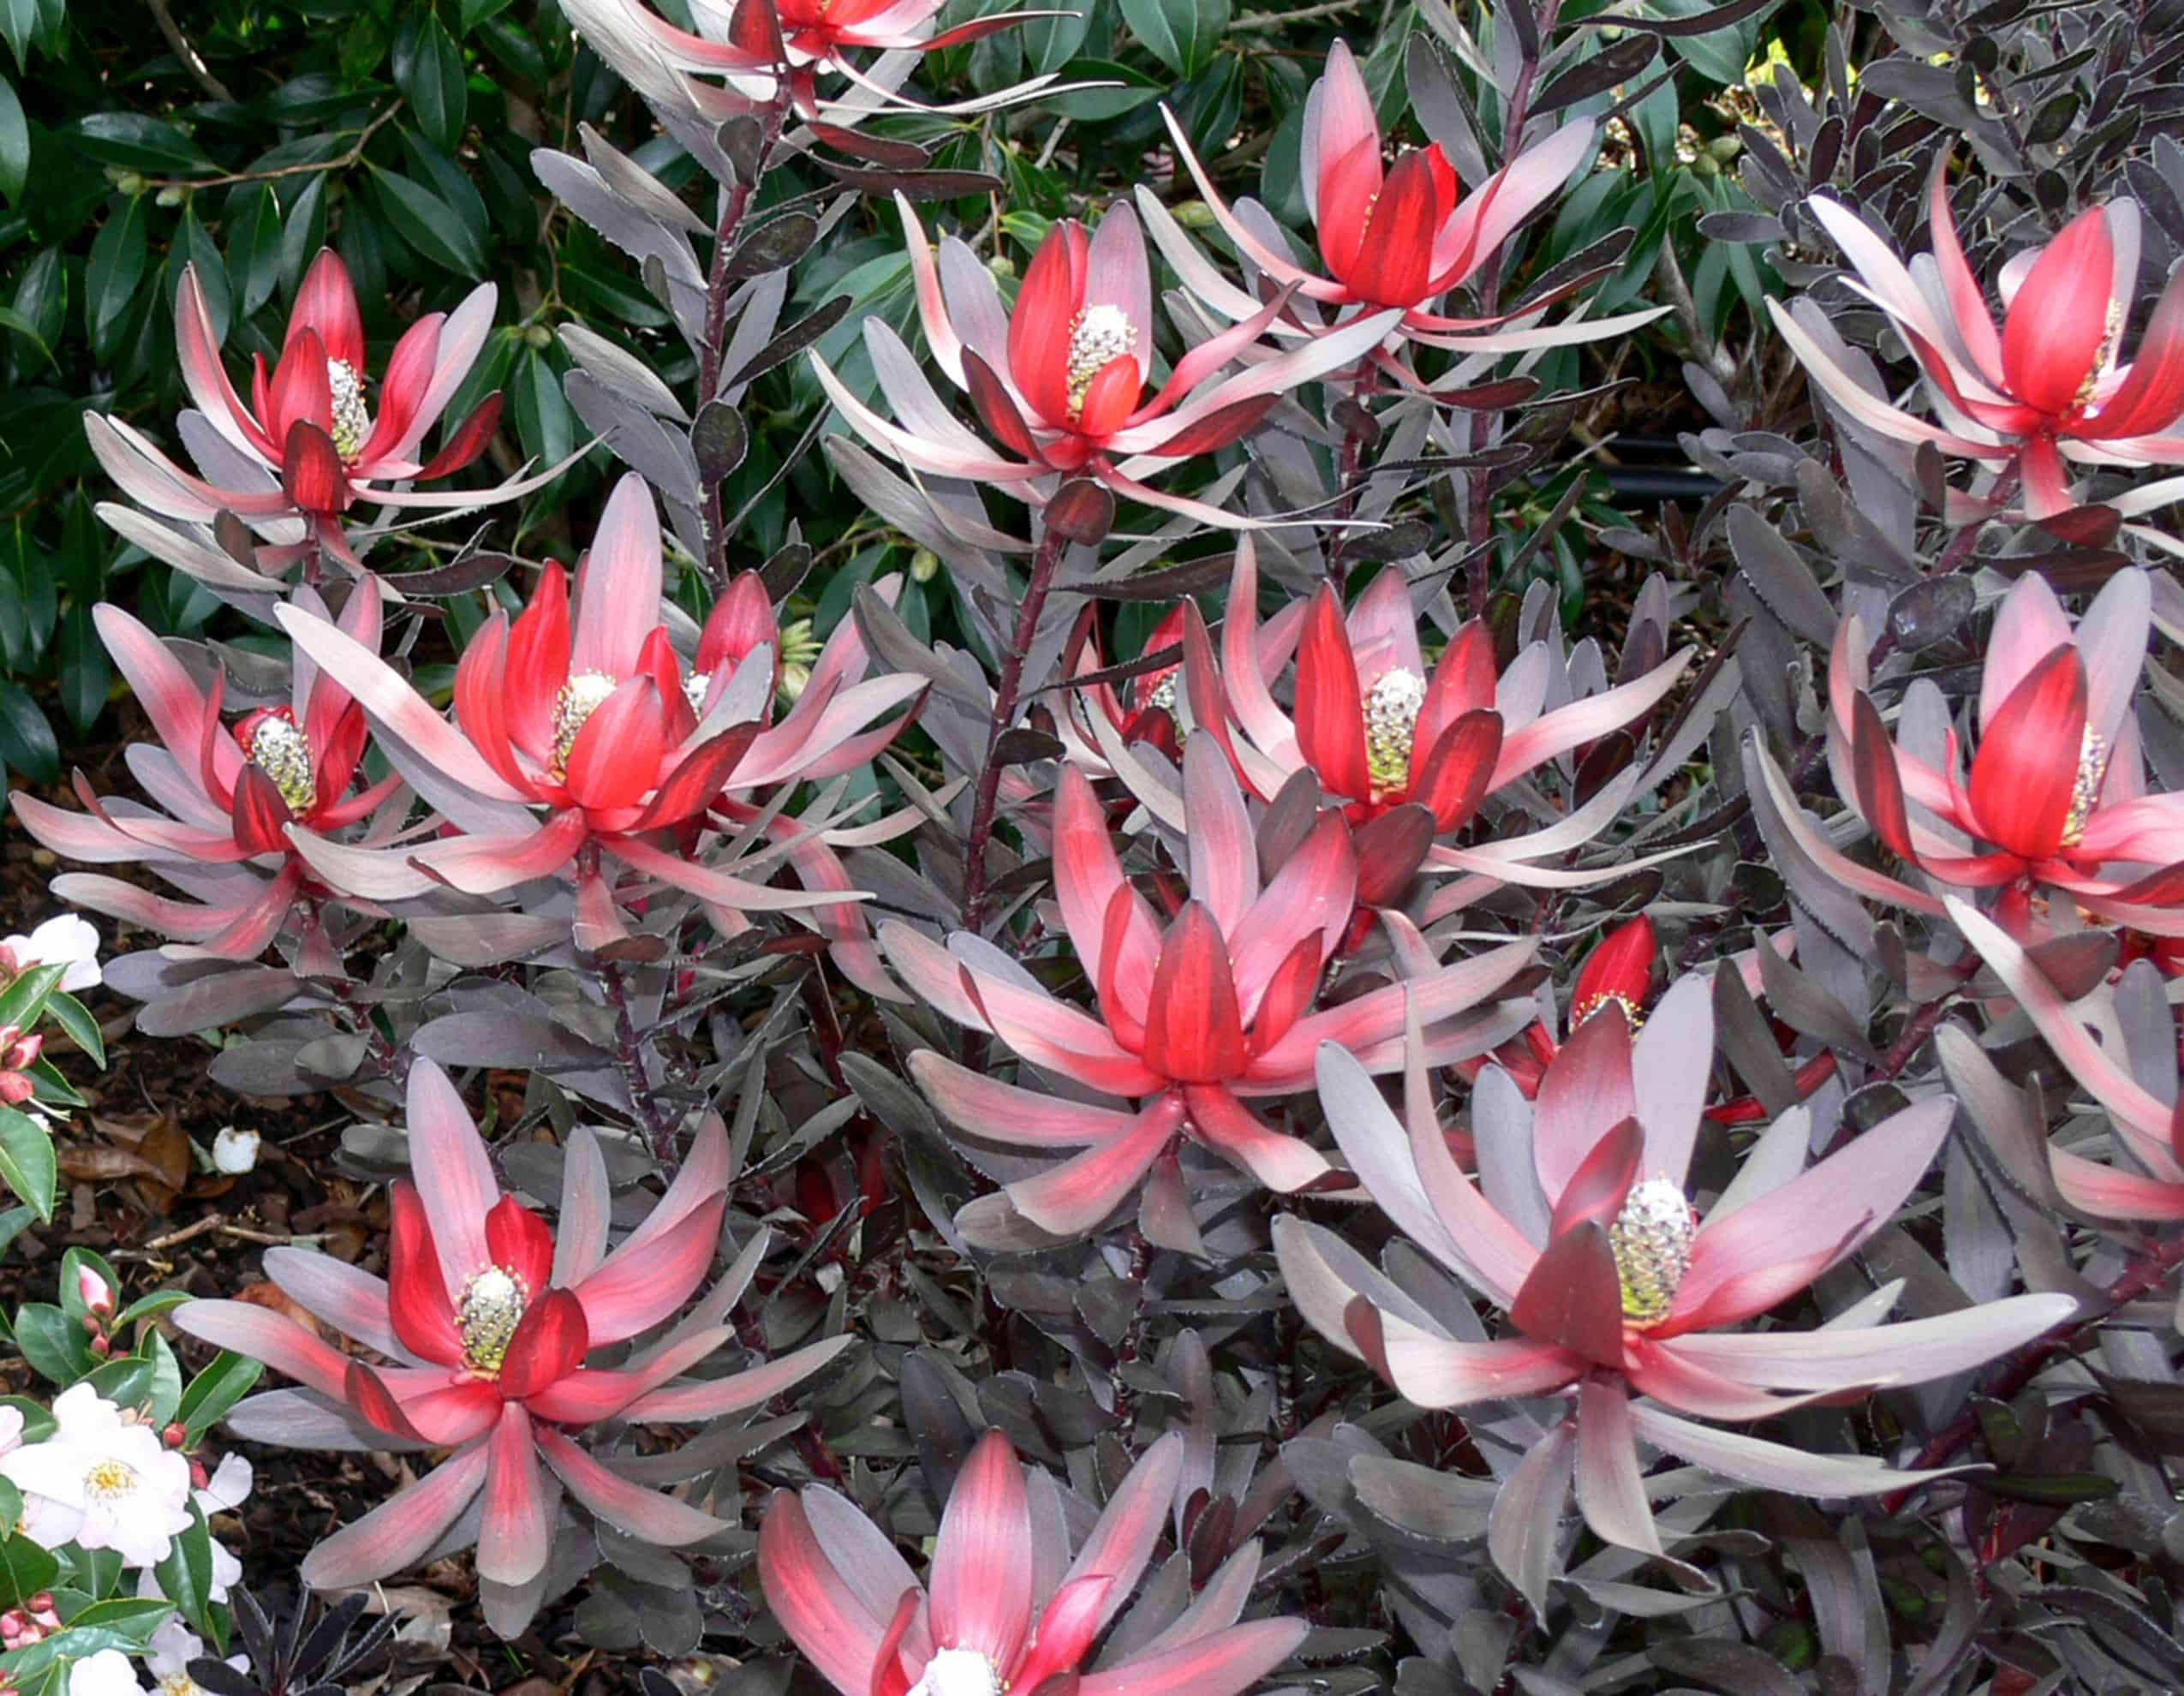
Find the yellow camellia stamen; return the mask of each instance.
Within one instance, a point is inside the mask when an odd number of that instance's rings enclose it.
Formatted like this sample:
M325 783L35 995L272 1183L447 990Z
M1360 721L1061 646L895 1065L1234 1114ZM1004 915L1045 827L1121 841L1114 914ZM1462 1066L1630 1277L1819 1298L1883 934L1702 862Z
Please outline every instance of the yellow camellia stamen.
M509 1344L525 1311L529 1293L522 1278L496 1264L474 1275L466 1284L458 1311L458 1328L464 1345L466 1362L474 1372L491 1376L500 1370Z
M1633 1185L1608 1233L1620 1283L1623 1313L1627 1323L1640 1329L1658 1323L1671 1310L1678 1287L1690 1266L1698 1221L1680 1187L1669 1179L1653 1177Z
M1410 782L1416 723L1428 692L1425 680L1409 669L1394 668L1382 674L1369 690L1364 704L1367 764L1375 796L1405 791Z
M93 1465L85 1475L84 1483L87 1493L103 1501L110 1501L133 1495L138 1487L139 1475L134 1467L118 1459L106 1458Z
M552 757L548 773L556 781L565 779L568 760L578 735L594 712L612 695L618 684L610 674L588 671L571 676L558 692L552 714Z
M1090 385L1100 372L1112 361L1133 351L1138 334L1120 307L1107 303L1088 305L1077 316L1072 324L1067 354L1067 390L1070 416L1074 420L1081 412Z
M370 420L366 406L362 381L356 372L346 361L329 359L327 373L331 396L332 442L343 463L355 463L370 433Z
M316 800L315 772L307 736L285 712L267 714L249 728L244 753L266 774L291 811L301 815L312 810Z

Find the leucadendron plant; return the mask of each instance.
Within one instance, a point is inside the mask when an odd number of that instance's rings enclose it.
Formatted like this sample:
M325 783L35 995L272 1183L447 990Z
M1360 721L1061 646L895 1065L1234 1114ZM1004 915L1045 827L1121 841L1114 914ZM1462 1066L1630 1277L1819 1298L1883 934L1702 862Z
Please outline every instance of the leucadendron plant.
M355 205L267 228L297 274L237 317L206 242L178 245L162 284L183 403L93 405L83 425L144 577L71 603L151 732L12 801L67 901L124 927L103 970L136 1028L251 1097L308 1099L370 1232L272 1245L250 1290L206 1261L120 1308L123 1254L71 1248L14 1337L54 1402L19 1408L0 1671L26 1688L155 1675L245 1693L345 1664L355 1593L440 1589L522 1663L700 1686L878 1696L1224 1696L1652 1687L2097 1693L2184 1684L2174 1591L2184 1147L2177 1129L2183 603L2163 467L2184 462L2184 188L2171 7L1919 14L1535 4L1234 15L1222 0L1060 10L571 0L581 66L490 151L498 231L462 286L379 289L376 226ZM219 1454L377 1454L363 1501L293 1561L328 1610L310 1655L228 1600ZM99 1052L68 949L39 932L0 983L0 1172L44 1227L57 1187L40 1109L75 1101L40 1040ZM498 64L412 32L392 69L417 118L498 76ZM554 262L518 263L520 213L544 214Z

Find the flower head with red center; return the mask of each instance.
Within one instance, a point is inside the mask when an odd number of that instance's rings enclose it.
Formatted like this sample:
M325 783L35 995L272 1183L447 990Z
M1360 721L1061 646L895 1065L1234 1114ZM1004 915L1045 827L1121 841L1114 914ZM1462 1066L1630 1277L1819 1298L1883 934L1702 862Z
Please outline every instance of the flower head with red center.
M1434 666L1426 663L1403 573L1384 569L1346 615L1330 588L1322 587L1305 606L1297 637L1292 708L1283 708L1268 678L1289 644L1286 632L1271 644L1257 615L1258 576L1250 538L1238 545L1217 659L1202 621L1185 617L1180 690L1190 721L1212 732L1249 791L1269 802L1298 772L1310 771L1328 798L1344 804L1374 863L1364 898L1375 907L1399 899L1419 864L1505 882L1601 881L1619 872L1571 873L1559 858L1612 821L1631 791L1618 780L1548 831L1469 849L1448 841L1499 788L1653 712L1689 664L1686 650L1629 682L1544 711L1554 660L1545 643L1531 647L1504 673L1498 669L1492 634L1476 619L1459 630ZM1113 758L1101 717L1088 722L1105 758ZM1534 872L1527 861L1546 852L1559 857L1555 869ZM1388 816L1408 809L1410 824Z
M1301 1620L1238 1621L1260 1554L1255 1544L1240 1550L1208 1589L1235 1598L1227 1607L1196 1607L1152 1645L1101 1657L1097 1671L1086 1669L1095 1643L1127 1603L1154 1554L1183 1472L1184 1443L1179 1433L1161 1437L1125 1477L1073 1554L1064 1526L1073 1522L1045 1477L1026 1472L1005 1436L993 1430L974 1449L950 1490L927 1579L922 1586L885 1537L846 1499L820 1486L774 1494L761 1532L758 1566L767 1602L793 1641L841 1696L1033 1696L1065 1688L1083 1696L1239 1696L1292 1654L1307 1633Z
M1324 969L1351 927L1359 873L1346 821L1323 814L1261 881L1261 846L1242 794L1211 736L1198 732L1185 744L1179 824L1187 833L1187 898L1164 923L1124 874L1102 809L1083 773L1064 767L1054 812L1053 871L1060 923L1098 996L1097 1018L1057 1000L1008 954L964 933L940 945L900 923L881 926L880 944L910 986L957 1023L996 1034L1025 1061L1118 1102L1095 1106L998 1082L927 1051L912 1057L916 1078L944 1114L971 1138L1043 1150L1083 1145L1086 1151L972 1205L970 1219L1014 1211L1050 1233L1089 1232L1154 1173L1148 1204L1169 1219L1188 1219L1174 1149L1186 1135L1274 1191L1294 1191L1328 1178L1328 1162L1303 1141L1270 1128L1244 1101L1292 1093L1309 1083L1316 1044L1339 1039L1380 1070L1400 1065L1405 1019L1414 1015L1431 1032L1428 1049L1441 1065L1483 1051L1521 1026L1529 1008L1489 1000L1532 956L1531 942L1513 943L1313 1011Z
M131 748L129 767L164 813L122 800L100 800L79 773L76 791L88 811L69 813L19 790L11 798L19 818L37 839L65 857L98 863L145 864L194 899L177 901L118 878L71 873L55 880L55 893L73 904L143 926L228 959L254 958L297 911L316 965L325 944L311 904L353 893L319 878L294 853L287 830L301 824L331 840L344 840L361 824L368 837L385 834L403 821L398 776L355 788L368 736L364 714L336 678L303 664L294 668L291 701L248 713L231 730L222 718L225 675L217 671L204 691L159 638L120 607L101 604L92 615L102 640L150 719L162 746ZM381 593L368 576L354 585L334 627L361 652L376 654L381 634ZM291 603L302 616L327 620L329 610L314 589L301 588Z
M1216 189L1173 111L1162 108L1174 146L1219 225L1268 291L1285 301L1289 291L1335 312L1328 319L1286 313L1273 325L1282 337L1308 337L1354 325L1362 315L1392 310L1399 314L1369 355L1376 366L1411 387L1419 383L1389 352L1402 340L1470 351L1513 351L1620 336L1659 315L1659 308L1550 328L1502 329L1518 313L1453 319L1429 309L1439 297L1465 283L1496 257L1517 230L1596 153L1591 121L1566 123L1465 194L1441 146L1399 149L1389 164L1369 89L1347 45L1338 39L1328 51L1326 71L1307 95L1300 142L1299 188L1314 223L1324 276L1296 264L1280 230L1263 207L1248 200L1232 208ZM1148 188L1137 195L1155 239L1190 291L1213 310L1240 324L1266 310L1261 298L1228 281L1206 260ZM1547 298L1524 302L1520 314L1531 316L1590 279L1583 278Z
M2016 911L2034 887L2062 890L2087 910L2157 934L2183 935L2184 797L2149 793L2133 703L2151 627L2151 586L2144 571L2125 569L2111 577L2075 627L2037 573L2020 578L2004 600L1988 643L1976 714L1978 732L1967 776L1948 708L1930 680L1909 685L1892 735L1872 697L1864 625L1853 616L1840 625L1829 667L1829 751L1839 792L1852 803L1882 845L1928 882L1962 889L2002 889ZM1824 870L1861 894L1938 918L1942 907L1934 893L1853 862L1806 826L1770 761L1760 761L1770 800L1762 821L1785 828Z
M361 851L299 832L298 848L332 882L377 899L414 898L442 885L490 895L552 875L580 859L577 925L588 947L623 934L618 897L593 864L600 852L730 912L829 907L828 919L867 976L878 971L859 919L838 911L850 883L824 839L781 819L770 830L813 893L774 890L702 864L683 851L710 811L774 785L834 776L868 761L908 720L886 716L922 691L923 679L904 674L865 679L868 656L853 620L844 620L783 721L768 725L773 696L771 656L779 630L756 579L738 580L716 605L689 672L662 621L662 556L658 520L647 486L633 472L617 484L571 595L565 573L550 564L524 612L511 624L499 610L474 635L457 667L452 726L379 659L323 621L283 613L283 628L321 669L354 690L395 764L462 834L423 846ZM770 655L763 667L745 663L762 647Z
M1082 473L1126 497L1233 529L1253 522L1145 486L1141 478L1161 467L1232 444L1256 425L1284 392L1363 356L1395 321L1384 312L1290 353L1267 356L1226 377L1221 373L1251 350L1282 308L1280 300L1185 352L1149 396L1155 369L1152 278L1140 224L1127 206L1112 207L1090 234L1074 218L1052 224L1026 271L1013 307L1003 307L993 274L952 236L942 244L937 266L924 230L907 200L898 196L922 325L936 364L968 397L996 447L953 421L904 344L877 315L866 319L865 337L895 422L860 402L815 354L814 368L846 421L872 445L917 470L993 483L1036 502L1047 498L1041 479Z
M356 564L337 517L361 500L380 506L461 509L521 496L538 482L515 481L487 492L439 493L409 487L449 476L478 460L498 425L500 395L486 396L428 457L422 444L468 375L492 327L497 291L482 284L451 314L430 313L409 326L390 355L373 407L362 319L346 267L331 250L322 250L307 273L292 310L277 362L256 358L248 403L229 379L194 267L185 267L176 301L176 349L185 381L203 429L183 431L204 476L184 472L123 421L87 415L87 430L104 467L125 492L155 513L200 524L229 510L260 529L295 516L307 520L307 540L260 554L269 563L283 564L319 545Z
M1769 301L1776 324L1835 406L1859 425L1902 443L1926 444L2019 473L2026 512L2041 519L2074 505L2067 464L2184 464L2184 276L2171 277L2128 361L2118 359L2139 271L2139 210L2122 199L2079 214L2049 243L2014 254L2000 273L2003 317L1999 327L1965 254L1948 199L1945 163L1935 171L1929 196L1930 254L1907 268L1848 206L1817 196L1805 204L1852 264L1851 286L1888 314L1920 363L1939 422L1927 422L1889 404L1857 382L1817 309L1793 312Z
M1471 1101L1475 1135L1483 1169L1477 1182L1456 1166L1430 1103L1423 1056L1412 1059L1401 1121L1357 1060L1330 1043L1319 1054L1320 1099L1360 1180L1416 1247L1507 1316L1511 1334L1480 1342L1455 1336L1333 1233L1290 1215L1276 1220L1274 1241L1288 1288L1309 1323L1338 1347L1364 1360L1415 1405L1441 1409L1513 1397L1567 1395L1572 1413L1545 1441L1574 1460L1579 1509L1606 1542L1659 1554L1636 1444L1640 1442L1746 1482L1807 1496L1871 1495L1917 1481L1872 1460L1826 1456L1713 1430L1692 1418L1745 1422L1885 1384L1918 1382L1973 1367L2047 1330L2075 1311L2074 1297L2026 1295L1901 1324L1880 1324L1887 1306L1870 1302L1822 1331L1735 1331L1809 1286L1892 1219L1946 1137L1955 1104L1943 1098L1909 1108L1808 1168L1801 1162L1812 1131L1805 1114L1787 1114L1769 1130L1729 1187L1702 1211L1686 1186L1714 1052L1710 984L1694 976L1672 987L1637 1040L1613 1006L1574 1029L1530 1102L1497 1070L1483 1073ZM1507 1213L1489 1197L1532 1198Z
M714 120L758 111L785 93L795 110L806 118L820 118L825 105L817 89L820 75L838 72L856 85L868 109L874 99L889 108L965 115L1017 103L1054 81L1048 74L1021 85L936 109L899 93L899 77L883 82L867 76L851 55L862 51L921 53L940 51L986 37L1026 21L1066 15L1040 9L994 13L936 31L934 26L945 0L695 0L688 8L695 33L667 20L638 0L571 0L564 10L590 45L633 86L666 108L689 110ZM692 75L725 75L725 89L694 81ZM844 133L822 125L822 136Z
M257 1359L307 1387L265 1394L239 1405L230 1423L243 1436L298 1446L453 1452L434 1470L310 1552L301 1576L318 1589L365 1584L413 1564L442 1543L473 1501L480 1502L477 1562L491 1622L505 1635L521 1627L538 1600L563 1489L605 1525L652 1543L680 1547L724 1529L709 1514L625 1480L572 1439L599 1422L698 1423L759 1405L812 1375L851 1341L839 1336L726 1377L672 1382L736 1339L722 1319L757 1266L762 1239L692 1313L614 1365L588 1365L591 1353L653 1332L688 1302L713 1263L719 1240L731 1156L725 1126L711 1119L654 1210L609 1253L607 1170L597 1142L580 1127L565 1152L559 1240L535 1213L498 1188L487 1151L452 1084L432 1062L419 1060L410 1072L407 1110L414 1179L396 1184L387 1281L315 1252L276 1248L266 1255L266 1273L291 1299L362 1347L344 1353L295 1320L248 1302L198 1299L176 1311L176 1323L193 1336Z

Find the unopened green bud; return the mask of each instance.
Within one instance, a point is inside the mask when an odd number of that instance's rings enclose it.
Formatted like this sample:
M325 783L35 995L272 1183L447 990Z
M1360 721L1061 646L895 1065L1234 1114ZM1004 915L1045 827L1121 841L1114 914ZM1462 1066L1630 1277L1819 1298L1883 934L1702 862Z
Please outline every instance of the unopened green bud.
M930 549L920 547L914 552L910 564L910 573L914 581L920 583L930 582L938 573L940 564L939 557Z
M1734 159L1741 153L1741 143L1739 138L1733 134L1725 134L1716 138L1707 144L1707 150L1717 161L1727 163Z
M185 197L185 191L178 186L170 186L161 189L156 198L156 204L162 208L172 207L182 204Z

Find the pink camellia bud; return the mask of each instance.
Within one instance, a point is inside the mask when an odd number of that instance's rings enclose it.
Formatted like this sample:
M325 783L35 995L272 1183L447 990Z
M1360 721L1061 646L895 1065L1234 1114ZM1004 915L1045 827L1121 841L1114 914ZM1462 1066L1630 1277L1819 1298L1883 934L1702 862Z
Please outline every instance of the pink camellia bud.
M112 1348L111 1341L103 1335L92 1336L89 1345L90 1352L103 1358L110 1355Z
M169 1424L164 1429L161 1435L163 1442L167 1447L178 1449L183 1447L188 1439L188 1428L179 1421Z
M32 1615L41 1619L46 1615L55 1615L57 1605L55 1597L51 1591L41 1591L29 1598L25 1605Z
M34 1084L29 1078L21 1072L0 1071L0 1105L16 1106L27 1100L34 1094Z
M79 1265L77 1275L80 1297L88 1313L95 1315L111 1314L115 1306L115 1295L112 1287L102 1275L88 1265Z
M41 1056L44 1041L43 1034L34 1034L14 1040L7 1048L3 1059L10 1068L18 1070L28 1067Z
M209 1476L200 1460L193 1457L190 1460L190 1475L192 1489L204 1490L209 1484Z

